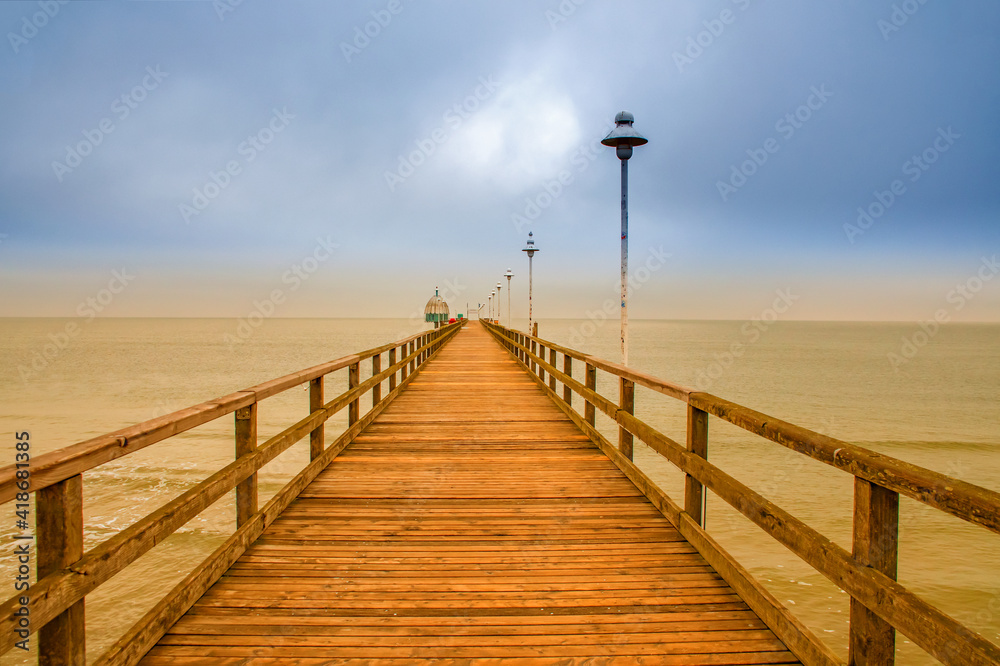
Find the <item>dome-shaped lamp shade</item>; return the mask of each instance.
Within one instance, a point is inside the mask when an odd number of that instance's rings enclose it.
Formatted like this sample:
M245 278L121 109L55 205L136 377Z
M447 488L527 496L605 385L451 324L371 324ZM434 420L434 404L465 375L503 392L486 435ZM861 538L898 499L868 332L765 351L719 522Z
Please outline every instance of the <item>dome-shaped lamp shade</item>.
M617 114L615 119L616 127L600 142L604 145L617 148L617 155L619 159L626 160L632 156L632 147L646 144L648 140L633 128L634 116L625 110Z
M425 307L424 313L426 322L440 323L448 321L450 316L450 310L448 305L440 296L436 287L435 295L430 298Z

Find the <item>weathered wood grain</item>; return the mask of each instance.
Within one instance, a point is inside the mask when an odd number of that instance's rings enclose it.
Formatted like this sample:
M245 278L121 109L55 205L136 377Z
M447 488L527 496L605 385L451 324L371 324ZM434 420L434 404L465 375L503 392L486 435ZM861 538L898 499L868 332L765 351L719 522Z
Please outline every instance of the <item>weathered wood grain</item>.
M37 575L39 579L75 563L83 555L83 487L82 476L78 475L41 490L36 497ZM40 666L73 666L86 663L85 602L82 598L40 629L37 648Z
M749 663L791 664L799 662L628 479L574 425L571 419L548 403L534 381L478 327L469 326L442 348L400 396L303 490L216 583L175 623L143 660L150 664L201 657L206 659L341 660L417 659L514 660L556 656L570 663L615 658L634 663L740 664Z

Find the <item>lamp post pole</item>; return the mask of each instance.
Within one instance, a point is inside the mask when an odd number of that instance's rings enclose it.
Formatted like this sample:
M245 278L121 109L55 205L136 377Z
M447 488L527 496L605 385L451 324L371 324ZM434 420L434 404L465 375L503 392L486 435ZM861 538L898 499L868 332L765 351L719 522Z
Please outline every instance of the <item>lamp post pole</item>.
M500 297L500 293L502 288L502 284L498 281L496 286L497 300L497 310L496 314L497 324L501 324L501 310L502 312Z
M616 127L602 140L602 144L615 147L617 156L621 162L621 352L623 365L628 365L628 170L627 163L633 152L633 147L647 143L647 139L633 129L634 116L626 111L621 111L615 118Z
M532 262L533 256L539 249L535 246L533 238L533 233L529 231L526 247L522 250L527 254L529 261L529 319L528 334L533 335L532 286L533 288Z
M511 326L511 318L512 314L511 303L511 280L514 275L509 267L503 276L507 278L508 284L508 318L507 327L510 328Z
M621 159L621 288L621 314L620 318L621 324L621 348L622 364L627 366L628 362L628 271L628 159Z

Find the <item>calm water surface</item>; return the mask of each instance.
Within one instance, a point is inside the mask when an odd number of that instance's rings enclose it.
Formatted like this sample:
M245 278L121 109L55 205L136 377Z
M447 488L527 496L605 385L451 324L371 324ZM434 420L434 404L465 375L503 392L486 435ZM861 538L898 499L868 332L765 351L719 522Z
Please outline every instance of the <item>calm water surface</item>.
M917 354L897 368L887 360L916 329L915 325L776 322L752 337L741 322L631 321L630 365L660 377L708 391L791 422L994 489L1000 488L1000 325L943 326ZM0 319L0 367L6 380L0 390L1 460L13 461L13 431L30 429L35 455L410 334L416 330L409 320L268 320L242 344L230 344L237 328L234 320L106 319L82 324L77 334L61 339L67 322L55 319ZM1000 537L903 498L901 505L900 581L995 642L1000 642ZM231 416L185 433L84 475L86 548L99 543L233 460ZM852 477L712 418L710 428L710 460L850 550ZM227 497L87 598L88 650L91 660L224 539L234 528L232 499ZM708 499L708 530L802 619L845 655L848 597L719 500ZM541 336L613 360L618 358L618 323L542 319ZM680 402L638 387L636 414L676 439L684 438L684 408ZM264 402L260 409L260 436L271 436L307 413L308 391L295 389ZM270 464L261 474L262 502L307 463L308 445L302 442ZM682 478L671 465L639 445L635 460L675 498L681 497ZM11 581L13 514L0 524L5 555L0 563L0 581ZM936 664L900 636L898 664ZM598 388L617 399L617 386L606 380ZM340 372L326 391L331 394L347 378ZM32 663L10 654L1 663ZM615 431L606 419L601 426L610 438ZM345 426L342 417L329 426L334 432Z

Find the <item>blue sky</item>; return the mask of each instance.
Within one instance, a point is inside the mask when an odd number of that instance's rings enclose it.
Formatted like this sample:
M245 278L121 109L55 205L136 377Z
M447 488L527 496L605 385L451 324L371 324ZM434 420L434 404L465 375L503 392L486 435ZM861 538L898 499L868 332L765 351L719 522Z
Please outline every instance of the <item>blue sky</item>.
M745 0L610 3L587 0L536 2L281 2L222 0L215 2L0 2L0 137L0 316L76 316L81 303L107 288L117 270L133 276L100 314L108 316L241 316L279 290L276 316L409 316L440 285L457 311L481 301L508 267L514 270L515 315L526 316L526 234L531 229L541 250L534 260L537 317L581 317L617 292L619 161L598 143L620 109L634 112L637 129L650 139L629 161L632 267L647 266L632 297L633 318L745 319L761 313L782 289L799 296L786 319L927 320L944 307L953 321L1000 321L1000 282L989 260L1000 251L999 118L1000 6L992 2L853 0L834 3ZM960 309L949 296L958 286L973 290Z

